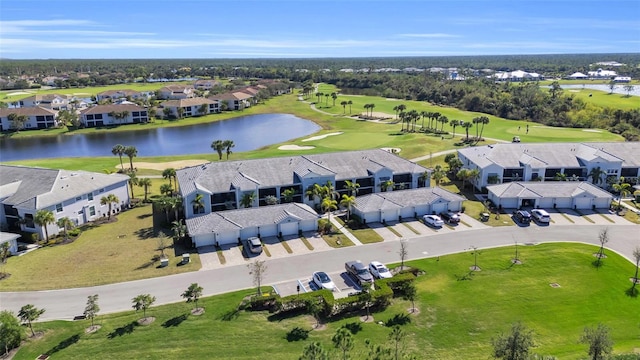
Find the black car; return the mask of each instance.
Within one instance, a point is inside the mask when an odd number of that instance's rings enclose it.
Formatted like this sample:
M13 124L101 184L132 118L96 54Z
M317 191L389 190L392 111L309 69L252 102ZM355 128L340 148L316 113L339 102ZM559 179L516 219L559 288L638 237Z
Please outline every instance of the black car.
M449 212L444 212L439 214L442 220L448 223L453 224L458 224L460 221L460 217L457 213Z
M530 223L532 218L529 212L528 212L524 210L520 210L515 213L515 219L520 223L524 224L528 224Z

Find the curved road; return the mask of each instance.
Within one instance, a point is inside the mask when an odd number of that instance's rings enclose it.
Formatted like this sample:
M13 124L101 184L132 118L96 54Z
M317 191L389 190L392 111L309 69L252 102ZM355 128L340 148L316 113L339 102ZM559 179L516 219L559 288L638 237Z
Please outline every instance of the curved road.
M40 320L65 319L69 320L82 313L89 295L98 294L102 314L131 310L131 299L139 294L148 293L157 297L157 305L183 301L180 295L192 283L196 282L204 288L205 296L253 287L246 265L239 265L224 268L194 272L129 282L85 288L28 292L0 292L0 309L17 312L24 304L33 304L37 307L47 309ZM469 250L473 245L479 248L488 248L513 245L516 240L520 245L547 242L583 242L598 245L598 235L603 226L593 225L561 225L544 227L533 225L523 228L512 226L432 235L408 239L408 259L432 257ZM337 272L343 270L344 261L359 259L366 263L374 259L385 263L398 262L399 240L323 251L297 256L267 260L268 269L264 281L266 285L308 277L314 271ZM632 261L633 248L640 245L639 225L611 225L610 229L610 240L607 247Z

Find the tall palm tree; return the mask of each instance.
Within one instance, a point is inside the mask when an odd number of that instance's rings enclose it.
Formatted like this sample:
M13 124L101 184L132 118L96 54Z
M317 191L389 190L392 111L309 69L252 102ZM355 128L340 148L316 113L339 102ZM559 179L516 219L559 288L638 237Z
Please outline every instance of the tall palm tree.
M343 194L340 203L340 205L345 207L347 210L347 221L349 221L350 215L352 208L355 203L355 196L351 196L346 194Z
M346 180L345 183L344 188L348 190L350 195L355 197L356 195L359 190L360 184L359 184L356 182L352 182L348 180Z
M256 193L254 192L244 192L242 196L240 203L244 208L248 208L252 207L256 197Z
M420 115L422 119L421 129L424 131L424 119L430 115L430 112L426 111L422 111L421 110Z
M139 179L137 185L144 188L144 201L145 203L148 202L148 195L149 191L148 190L151 185L152 185L152 180L149 178L145 177Z
M369 114L368 110L370 106L370 104L366 104L363 106L366 111L366 115L364 116L368 117Z
M393 109L396 113L396 119L398 119L398 115L399 111L398 105L397 105L393 107Z
M426 187L427 181L430 177L430 173L427 171L425 171L419 176L418 181L419 179L419 184L422 184L422 187Z
M130 169L133 173L134 170L133 163L133 158L136 157L138 152L136 147L134 146L127 146L124 151L125 154L129 157L130 165Z
M429 124L429 129L432 129L432 121L435 121L440 118L441 114L442 113L436 112L432 112ZM434 129L435 131L435 128Z
M337 98L338 97L336 92L332 92L331 95L331 97L333 101L333 106L335 106L335 102Z
M373 109L375 108L375 104L371 103L373 104L370 104L370 108L369 106L371 113L371 117L373 117Z
M413 124L412 128L412 132L415 132L415 126L416 122L420 117L419 112L416 110L412 110L408 112L409 116L409 121L408 125L412 123Z
M232 152L231 148L235 147L234 141L232 140L224 140L223 143L223 145L226 151L226 158L228 161L229 156Z
M447 116L441 116L439 119L439 123L440 121L442 125L441 127L441 131L444 132L443 128L445 127L443 126L449 122L449 120Z
M176 175L176 170L173 168L168 168L162 171L162 177L169 180L169 185L172 186L172 180L175 179Z
M182 220L176 220L171 223L171 228L174 235L174 239L178 241L183 239L186 235L186 226L183 222Z
M455 136L455 131L456 127L460 125L460 120L454 119L449 122L449 125L453 127L452 140Z
M328 106L328 100L330 96L329 92L328 94L327 92L325 95L324 93L325 99L325 106L329 107Z
M479 141L481 140L484 128L485 125L489 124L490 120L487 116L481 116L478 118L478 122L482 125L480 131L479 138L476 140Z
M385 192L389 190L390 188L392 189L395 184L392 180L387 180L380 183L381 191L381 192Z
M343 106L343 114L346 114L346 105L348 104L347 101L341 101L340 105Z
M114 203L118 203L119 201L118 197L114 194L108 194L107 196L103 196L100 201L101 205L108 205L108 219L112 218L111 217L112 210L112 206Z
M348 100L347 103L349 105L350 109L350 116L352 113L352 106L353 102L350 100Z
M138 184L139 178L137 177L135 172L131 172L128 174L130 178L129 181L129 185L131 192L131 198L133 199L135 198L134 191L134 186Z
M321 203L321 207L327 214L329 222L330 221L330 217L331 211L337 210L337 201L332 198L328 196L324 197Z
M160 187L160 193L167 196L173 196L173 187L169 184L162 184Z
M112 154L114 155L118 155L120 160L122 173L123 172L124 172L122 157L124 154L125 146L121 145L122 144L118 144L112 147Z
M316 92L316 94L315 94L318 99L317 102L318 103L320 102L320 98L325 95L323 94L325 93L320 92Z
M296 190L292 188L290 188L283 191L282 194L284 202L287 203L293 202L294 198L296 194Z
M404 112L400 112L399 115L399 116L401 123L401 132L404 132L404 124L408 115L408 114Z
M436 186L439 186L441 181L443 180L446 175L446 173L440 164L436 165L432 173L432 177L434 180L436 184Z
M224 144L225 143L221 140L216 140L212 142L211 147L211 148L217 152L219 156L219 160L221 160L223 155L223 151L225 147Z
M69 217L63 217L57 220L57 226L63 230L65 241L68 241L68 230L69 230L73 229L75 224L74 223Z
M177 115L178 119L181 119L183 116L185 111L183 107L177 107Z
M461 127L465 129L466 135L466 141L468 141L469 137L469 128L473 126L472 122L466 121L465 122L461 124Z
M603 179L603 176L606 175L606 171L602 170L600 167L596 167L591 169L587 177L592 179L592 183L595 185L601 183Z
M622 177L621 176L620 183L615 184L611 184L614 191L619 193L619 199L618 208L622 207L621 206L622 198L630 195L632 187L629 183L624 183L624 178Z
M194 199L191 203L192 203L194 214L198 214L203 213L205 206L203 194L197 193Z
M37 211L35 215L33 220L36 225L44 228L45 236L45 243L47 243L49 239L48 234L48 225L56 222L55 216L52 210L41 209Z

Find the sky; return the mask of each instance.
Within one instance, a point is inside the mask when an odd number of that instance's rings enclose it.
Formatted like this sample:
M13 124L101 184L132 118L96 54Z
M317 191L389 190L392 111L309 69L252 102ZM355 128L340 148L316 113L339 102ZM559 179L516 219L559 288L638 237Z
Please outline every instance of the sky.
M640 53L640 0L586 0L522 1L451 0L447 1L415 0L411 1L373 0L237 0L0 0L0 58L27 59L59 59L80 58L99 59L122 58L313 58L482 55L591 53Z

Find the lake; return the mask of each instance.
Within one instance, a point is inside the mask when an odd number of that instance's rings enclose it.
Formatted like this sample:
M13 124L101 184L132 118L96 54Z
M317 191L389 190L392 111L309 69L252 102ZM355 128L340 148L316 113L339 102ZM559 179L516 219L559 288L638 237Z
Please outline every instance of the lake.
M111 150L114 145L135 146L140 157L149 156L183 155L209 153L215 153L210 144L215 140L233 140L235 144L233 151L238 152L253 150L266 146L305 136L316 132L322 128L311 121L287 114L260 114L240 117L216 122L185 126L126 131L99 130L95 133L66 135L31 138L0 138L0 162L44 158L113 156Z

